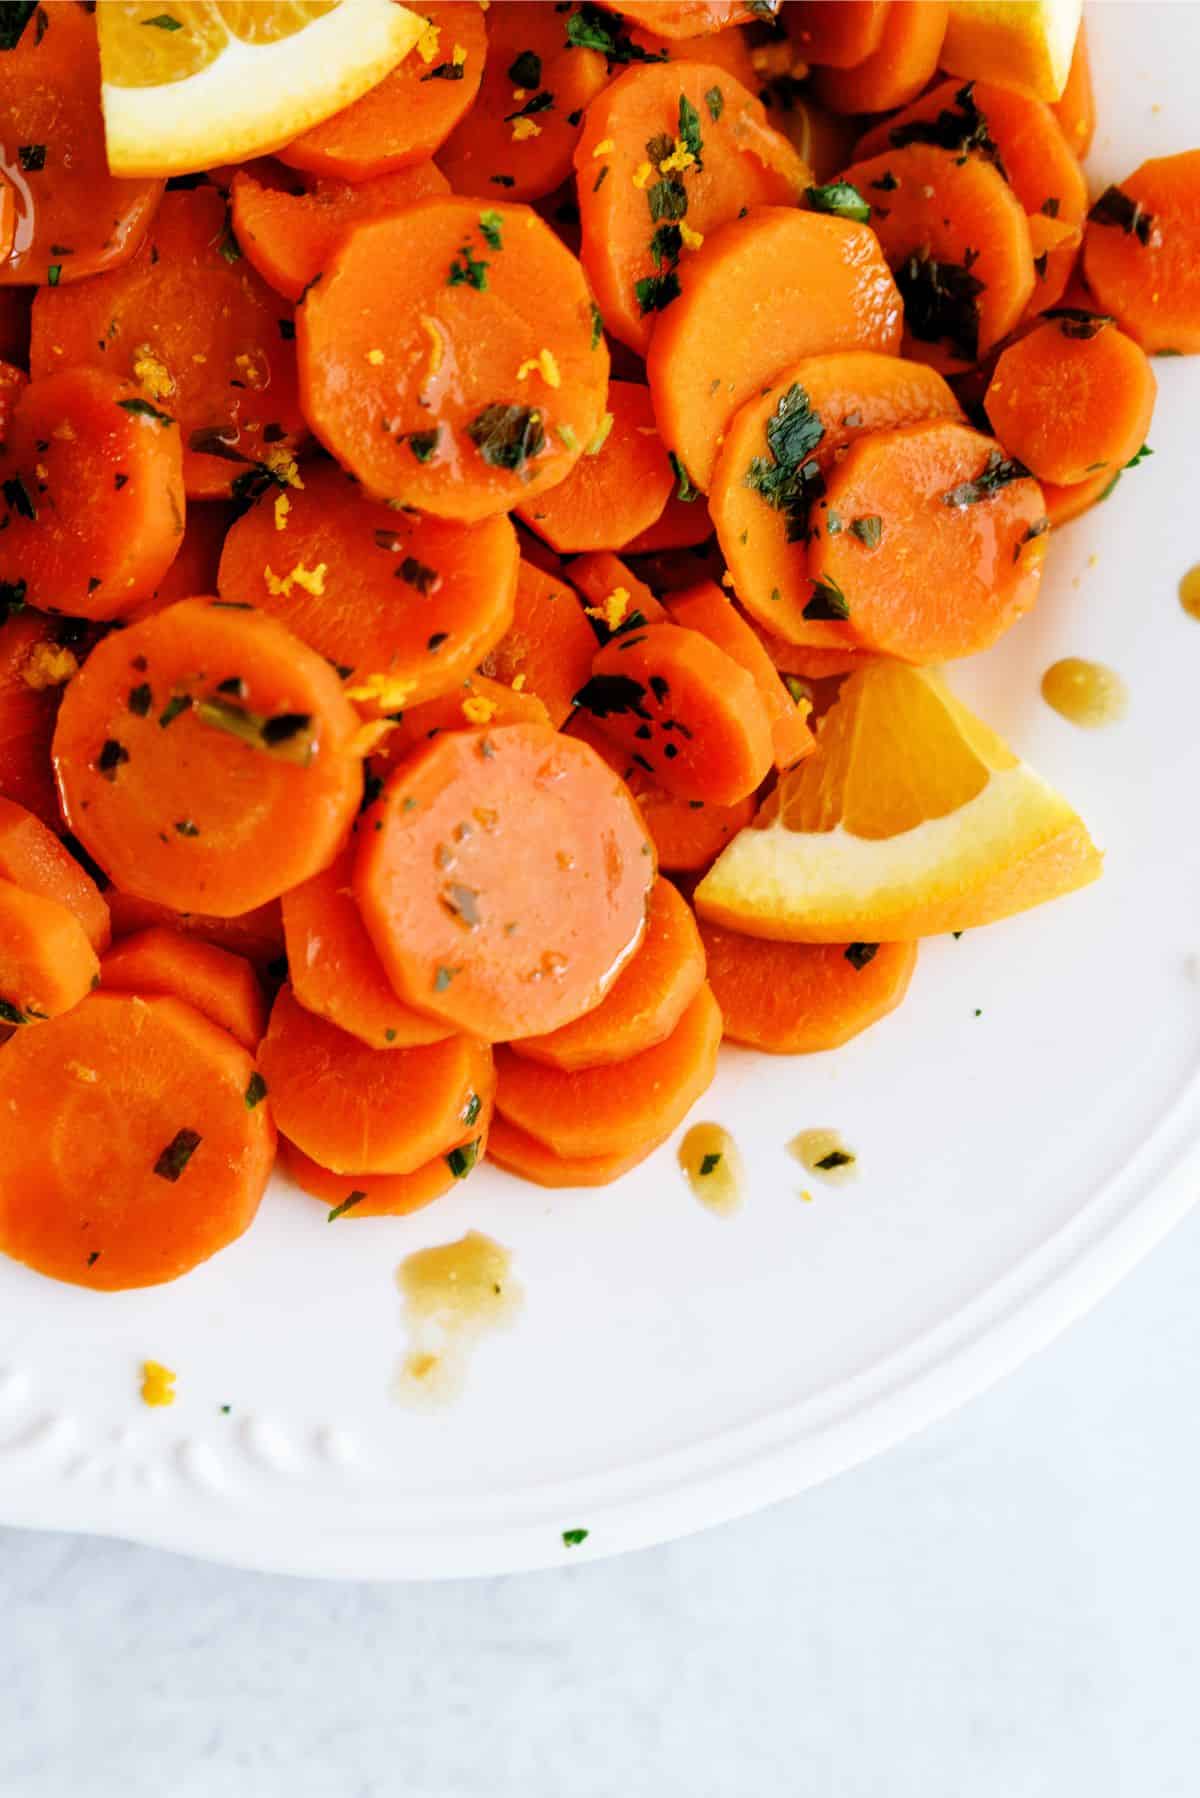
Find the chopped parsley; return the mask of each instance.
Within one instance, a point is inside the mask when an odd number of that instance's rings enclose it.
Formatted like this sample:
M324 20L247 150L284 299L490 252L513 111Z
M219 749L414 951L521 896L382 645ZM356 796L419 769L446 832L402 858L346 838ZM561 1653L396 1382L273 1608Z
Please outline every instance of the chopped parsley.
M132 415L150 418L163 425L172 425L177 421L170 415L160 410L144 398L137 397L116 402L118 406Z
M186 838L194 838L200 835L199 827L190 819L183 819L175 822L174 828L177 833Z
M665 273L639 279L635 282L634 293L642 316L662 311L680 295L681 287L677 275L673 269Z
M881 541L883 530L882 518L878 515L863 515L852 520L849 527L851 533L855 536L869 549L875 549Z
M36 519L36 508L20 475L3 480L1 488L5 502L13 511L31 521Z
M103 744L95 765L98 773L111 783L115 782L118 768L130 761L129 751L117 739L109 738Z
M820 470L807 460L823 438L824 428L818 415L813 412L806 390L795 382L782 394L766 427L766 441L771 458L753 457L747 469L743 483L757 493L774 509L786 514L788 542L805 541L809 533L809 514L812 503L825 489Z
M1154 453L1150 446L1144 443L1130 460L1123 466L1127 469L1134 469Z
M823 185L807 186L806 193L810 206L815 211L862 223L869 222L872 206L852 183L842 180Z
M0 624L9 617L25 609L27 590L27 581L23 578L14 581L0 581Z
M152 691L149 683L141 683L130 690L127 701L129 710L138 716L143 717L147 716L152 706Z
M470 1128L478 1121L482 1108L482 1100L477 1093L472 1092L461 1114L461 1120L466 1127Z
M685 148L695 159L695 165L698 170L703 169L703 144L699 112L682 92L679 101L679 136Z
M366 1192L359 1190L353 1190L340 1204L330 1210L327 1216L327 1222L332 1223L362 1202L367 1196Z
M206 726L222 730L254 749L274 753L280 758L307 766L315 752L311 735L312 717L306 713L283 713L270 717L265 717L218 696L198 700L194 709L198 721Z
M599 719L614 715L630 714L649 722L651 715L644 705L646 690L641 683L631 677L619 674L593 674L573 696L572 703L576 709L586 710Z
M1007 177L996 143L989 133L987 119L974 98L974 82L968 82L956 93L954 107L941 109L933 119L915 119L893 127L888 134L892 147L901 148L911 144L926 144L954 151L964 162L969 152L978 152Z
M452 61L439 63L428 73L420 78L422 83L438 80L453 81L462 81L465 77L465 68L460 64Z
M26 172L40 172L45 168L46 147L43 143L18 146L18 160L20 168Z
M844 952L845 959L859 972L874 958L878 951L879 945L875 943L854 942L847 946Z
M669 460L676 479L676 498L683 503L692 503L701 497L701 490L695 486L686 467L673 450L669 454Z
M571 1528L562 1531L562 1541L564 1546L571 1547L581 1545L588 1537L590 1533L587 1528Z
M554 108L554 95L545 89L534 95L513 113L505 116L504 122L510 123L516 120L533 116Z
M497 251L502 248L501 230L503 221L501 216L495 209L489 209L481 213L479 220L480 228L487 244L491 249Z
M244 1094L244 1102L247 1109L252 1110L256 1108L267 1095L268 1091L267 1083L262 1075L256 1070L251 1076Z
M515 86L528 89L540 87L542 75L542 59L534 52L528 49L519 53L507 70L508 77Z
M1113 317L1085 309L1072 307L1054 307L1046 310L1042 318L1057 322L1063 336L1072 339L1089 340L1095 337L1101 330L1115 322Z
M477 1138L472 1141L450 1151L444 1158L455 1180L465 1178L478 1162L482 1138Z
M182 29L181 21L168 14L164 13L141 21L142 26L158 28L170 32L174 32Z
M1149 244L1155 218L1117 185L1110 185L1099 197L1087 215L1090 221L1099 225L1119 227L1125 234L1135 236L1143 248Z
M466 428L467 434L476 447L483 461L490 466L521 472L530 460L539 455L545 446L545 432L540 413L532 407L495 403L485 408Z
M839 1149L834 1149L819 1159L813 1164L815 1168L824 1171L829 1171L853 1164L856 1158L853 1154Z
M10 51L16 47L35 8L34 0L7 0L6 4L0 7L0 51ZM43 33L39 29L37 42ZM40 16L43 9L38 8Z
M191 706L192 702L190 695L182 694L175 694L168 702L158 721L160 728L167 728L179 716Z
M712 121L716 124L720 119L724 109L724 97L722 89L715 85L706 91L704 98Z
M989 451L983 470L975 479L961 483L941 495L943 503L951 508L961 508L992 498L1000 489L1014 481L1030 477L1028 468L1016 459L1006 457L997 448Z
M410 433L398 440L406 443L415 459L422 464L429 463L437 449L440 437L440 427L436 426L429 430Z
M153 1172L159 1177L173 1183L178 1181L203 1139L199 1133L188 1127L179 1130L168 1145L163 1149L154 1165Z
M416 557L406 556L402 561L396 571L396 577L417 590L422 596L426 596L440 584L440 575L436 569L421 562Z
M591 306L591 335L590 346L593 350L597 348L602 340L604 329L604 320L598 307L593 300Z
M439 993L447 990L453 979L460 970L444 965L439 965L436 970L433 985L433 990Z
M489 264L485 261L474 257L469 243L464 243L460 248L458 257L450 264L446 284L451 287L466 285L478 291L486 291L488 287L487 271Z
M721 1152L708 1152L703 1155L698 1171L699 1177L706 1177L714 1172L723 1159Z
M803 609L803 618L812 621L844 621L850 618L850 606L839 584L831 577L814 577L812 594Z
M591 49L603 53L610 63L661 62L668 60L667 52L648 52L632 40L617 20L594 4L583 4L571 13L566 22L566 43L568 47Z
M943 342L966 361L975 361L978 353L979 315L977 301L985 286L965 265L939 261L920 251L914 251L893 273L904 304L906 324L912 336L923 342Z

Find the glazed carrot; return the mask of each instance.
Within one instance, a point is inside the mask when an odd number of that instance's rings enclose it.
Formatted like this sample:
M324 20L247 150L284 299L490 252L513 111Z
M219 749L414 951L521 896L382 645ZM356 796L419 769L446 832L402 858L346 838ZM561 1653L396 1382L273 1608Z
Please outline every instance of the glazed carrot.
M95 952L103 953L111 939L111 922L108 906L97 884L58 838L35 814L13 801L0 796L0 877L35 895L55 900L74 915Z
M214 945L248 960L261 973L267 973L283 958L284 940L279 899L272 900L235 917L219 918L200 913L180 912L110 886L105 893L111 915L113 938L119 940L153 927L164 927Z
M0 361L0 449L5 444L16 402L29 381L24 370L10 363Z
M700 494L689 492L686 500L680 498L677 487L672 490L665 507L658 519L635 537L630 538L623 547L623 554L630 556L648 555L678 549L694 547L704 543L711 537L713 528L707 505Z
M570 563L570 580L584 599L586 609L602 641L606 641L613 632L667 621L667 614L648 586L617 556L609 552L597 552L580 556Z
M550 723L557 729L571 716L573 695L588 677L597 642L577 594L565 580L557 579L521 559L512 624L503 638L480 660L480 671L485 677L536 697L545 705Z
M59 697L58 685L44 681L38 671L45 662L53 673L64 652L54 643L51 622L37 614L18 611L5 620L6 601L14 596L11 587L0 586L0 794L27 808L53 831L62 827L51 765L50 748Z
M302 400L309 422L332 454L372 493L467 522L504 510L564 480L601 423L607 389L608 359L582 271L547 226L529 209L450 198L424 201L393 217L361 222L350 231L322 278L296 311Z
M810 176L790 142L770 126L761 103L725 70L703 62L638 64L623 72L590 107L575 157L582 236L582 259L610 334L644 355L659 316L677 300L684 267L707 235L748 206L795 203Z
M753 4L748 0L622 0L612 10L665 38L675 40L724 32L735 26L760 20L780 10L777 0L766 0L765 6Z
M0 116L4 119L15 209L13 252L0 265L0 283L68 284L127 261L143 238L163 191L162 181L116 179L108 173L100 98L100 71L95 22L81 6L53 4L27 20L16 44L0 53Z
M843 219L780 208L760 208L718 229L681 269L682 294L658 320L646 367L660 430L695 484L708 490L723 432L737 409L787 362L803 355L858 348L897 353L901 329L901 300L870 229ZM748 304L753 306L754 330L730 329L730 320L742 316Z
M449 183L429 158L361 183L315 177L309 191L297 193L272 185L244 170L235 174L230 192L232 224L237 243L263 279L287 299L295 302L324 269L348 228L359 219L386 216L419 200L449 193Z
M813 594L806 538L827 518L821 504L827 479L850 444L863 434L936 417L961 418L959 403L943 378L927 365L867 351L851 351L807 358L778 371L763 391L752 396L731 420L714 469L709 504L721 548L739 599L756 621L781 638L819 644L831 633L804 616Z
M518 508L518 515L560 553L618 549L658 519L675 487L675 475L657 432L649 391L644 385L610 381L605 416L595 438L562 483Z
M266 1009L260 984L250 963L231 952L159 925L122 938L104 957L101 964L101 984L105 989L142 995L174 997L190 1005L228 1033L253 1055L266 1029Z
M496 197L527 201L549 194L568 178L584 111L609 79L605 56L571 39L571 20L557 7L549 8L540 0L511 1L488 12L488 56L478 101L441 148L438 160L456 192L486 201Z
M354 103L298 138L278 153L279 160L305 171L351 182L363 182L409 166L431 156L475 102L480 87L488 44L483 8L438 0L422 0L420 11L435 28L388 76Z
M654 876L654 855L629 793L587 745L534 725L512 725L481 732L446 732L398 766L361 823L354 886L363 921L397 993L418 1008L494 1041L556 1029L599 1003L642 938L646 901Z
M996 441L950 420L936 420L860 437L827 482L827 507L847 526L834 536L826 529L809 547L814 600L824 617L841 621L848 642L917 663L937 662L985 649L1033 605L1039 588L1046 545L1042 494L1022 464L1007 460Z
M330 866L283 895L282 910L288 968L293 994L302 1006L376 1049L413 1046L440 1040L451 1034L449 1025L418 1013L395 996L364 927L353 897L352 876L356 846L353 838Z
M781 770L791 767L814 749L814 740L802 710L798 708L754 631L742 618L726 595L712 582L705 581L670 596L668 608L675 623L706 636L751 675L768 714L775 766Z
M1018 326L1058 305L1076 267L1083 239L1082 227L1038 213L1027 215L1035 276L1034 290Z
M0 1022L10 1025L31 1024L57 1015L77 1005L99 980L99 961L77 916L58 900L22 888L0 877Z
M492 1093L493 1077L491 1050L471 1037L457 1034L431 1044L375 1050L302 1007L286 985L277 997L258 1056L278 1126L305 1154L336 1173L408 1174L454 1147Z
M621 1063L571 1073L530 1060L506 1046L496 1050L496 1107L499 1114L562 1156L590 1158L628 1153L630 1144L663 1139L677 1126L714 1077L722 1020L710 988L703 984L669 1037Z
M999 357L984 400L988 416L999 439L1039 479L1069 486L1102 469L1120 471L1145 441L1158 389L1154 373L1141 347L1105 318L1074 311L1049 318L1012 344Z
M1096 122L1096 106L1091 74L1086 22L1081 20L1066 85L1060 98L1050 104L1073 154L1081 159L1087 155L1093 140Z
M887 11L879 44L874 51L851 68L819 68L813 88L820 103L835 113L852 114L880 111L903 106L919 95L936 71L949 10L945 0L893 0Z
M834 678L854 671L872 659L871 652L850 647L844 648L812 646L807 644L793 644L758 627L757 634L773 664L781 674L796 677L806 682Z
M709 980L722 1014L726 1038L767 1052L785 1054L809 1053L837 1048L894 1010L907 993L916 961L917 943L829 945L788 943L748 937L703 920L698 927L708 956Z
M623 1062L667 1039L704 982L704 954L691 908L669 881L659 878L652 889L647 912L646 933L639 948L599 1006L550 1034L524 1038L513 1046L523 1056L569 1072Z
M480 1146L465 1157L461 1152L439 1155L408 1174L393 1175L335 1173L322 1167L285 1138L280 1138L280 1169L305 1193L321 1201L334 1223L358 1218L401 1216L422 1208L453 1189L466 1176L454 1170L469 1160L473 1167L481 1158L489 1136L482 1113L471 1142Z
M1108 498L1120 480L1120 472L1115 474L1106 467L1069 486L1059 486L1049 482L1041 483L1045 512L1051 527L1056 528L1080 516L1094 505Z
M161 610L181 599L216 593L221 554L227 532L238 515L234 505L217 500L192 503L187 507L184 532L171 563L150 596L135 603L123 614L124 622L131 622Z
M213 602L184 601L101 641L66 691L55 734L54 755L65 817L88 851L123 888L172 907L234 917L298 884L332 859L355 813L361 793L361 763L352 746L359 721L332 668L273 619Z
M134 384L105 371L77 366L31 382L19 396L0 462L4 501L0 514L0 583L20 583L27 603L49 611L102 620L115 618L153 591L177 552L184 529L184 498L180 436L175 422L147 404Z
M241 256L227 226L225 204L215 188L199 187L166 194L147 238L127 265L76 287L41 290L34 307L30 373L36 378L72 364L88 364L136 380L147 403L178 421L184 449L184 477L190 499L228 496L239 477L253 475L259 461L286 471L292 450L304 435L304 421L298 409L291 311Z
M1119 324L1148 354L1200 352L1200 149L1146 161L1117 187L1106 190L1091 210L1084 243L1083 273L1100 310L1114 316Z
M347 676L350 695L368 698L373 680L383 696L381 710L389 712L453 689L500 639L511 623L518 570L518 548L513 526L502 515L465 525L388 508L365 497L358 485L332 463L308 466L303 487L284 496L267 492L228 532L220 562L219 591L224 600L252 605L272 614Z
M890 0L798 0L785 15L788 31L800 56L807 63L843 69L861 64L879 48L890 9Z
M275 1133L268 1105L257 1102L253 1059L224 1031L177 999L98 992L63 1017L18 1034L0 1057L0 1107L6 1120L5 1153L0 1160L0 1251L53 1278L102 1291L150 1286L177 1278L234 1241L253 1221L274 1161Z
M759 86L759 78L745 34L737 30L730 29L678 39L660 35L656 30L638 25L629 25L627 29L630 42L652 59L706 63L719 67L752 92Z
M372 754L372 767L384 774L404 760L410 753L445 733L470 731L489 732L503 725L527 724L551 728L551 717L541 698L529 690L514 690L511 686L476 673L447 694L389 715L393 727Z
M558 1155L543 1143L502 1116L495 1114L487 1141L488 1159L507 1171L526 1180L548 1188L596 1187L610 1184L641 1163L664 1140L658 1135L608 1156L570 1158Z

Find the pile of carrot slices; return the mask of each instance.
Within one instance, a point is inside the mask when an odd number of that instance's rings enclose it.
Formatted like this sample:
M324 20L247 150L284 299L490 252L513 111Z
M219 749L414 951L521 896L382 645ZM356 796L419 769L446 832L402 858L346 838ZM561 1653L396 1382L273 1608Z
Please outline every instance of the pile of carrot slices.
M945 3L426 0L424 46L357 102L270 157L165 181L114 179L104 161L94 18L66 0L0 27L0 795L0 1250L53 1278L105 1290L177 1278L248 1229L276 1160L335 1220L405 1214L456 1189L485 1158L544 1187L606 1184L669 1137L712 1079L722 1036L773 1054L829 1051L889 1014L908 991L914 945L774 943L696 921L691 886L802 759L843 675L880 655L928 665L983 650L1036 604L1050 529L1104 498L1144 444L1156 393L1150 356L1200 350L1200 151L1151 161L1092 199L1079 163L1095 125L1085 39L1054 105L994 71L940 73Z

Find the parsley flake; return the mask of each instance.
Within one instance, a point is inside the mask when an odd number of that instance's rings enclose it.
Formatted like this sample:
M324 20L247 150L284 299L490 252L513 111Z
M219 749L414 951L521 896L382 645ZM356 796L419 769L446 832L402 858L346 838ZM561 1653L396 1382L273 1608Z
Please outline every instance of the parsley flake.
M851 182L841 180L822 185L811 185L806 188L806 194L811 208L815 211L862 223L868 222L871 215L871 205Z

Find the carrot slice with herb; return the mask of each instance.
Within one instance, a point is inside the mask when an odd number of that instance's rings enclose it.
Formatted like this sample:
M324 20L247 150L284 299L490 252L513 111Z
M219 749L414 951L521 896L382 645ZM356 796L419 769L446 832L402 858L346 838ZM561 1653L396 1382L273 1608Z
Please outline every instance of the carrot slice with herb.
M752 628L742 618L726 595L712 582L705 581L671 595L667 606L674 622L707 637L751 675L768 714L775 766L781 770L791 767L814 749L816 743L805 721L805 714L785 687L775 667Z
M34 813L14 801L0 797L0 877L36 895L56 900L75 916L96 953L103 953L112 938L109 909L100 888L60 840Z
M572 715L574 694L589 676L597 642L576 591L565 580L557 579L522 559L519 570L513 619L507 634L480 660L481 675L541 700L554 727L558 728Z
M665 38L675 40L723 32L739 25L769 18L780 10L779 0L619 0L612 10Z
M0 1170L0 1251L50 1277L103 1291L143 1287L174 1280L237 1239L252 1223L272 1168L276 1137L268 1105L256 1103L255 1062L227 1033L178 1000L98 992L63 1017L16 1036L0 1058L0 1106L6 1119L6 1147Z
M649 352L647 370L660 431L696 486L708 491L723 432L739 407L796 356L863 348L894 355L900 349L901 300L871 229L840 218L777 208L760 208L718 229L682 268L682 294L660 318ZM730 330L730 320L739 316L749 294L754 296L754 330Z
M216 602L184 601L101 641L68 688L59 715L53 750L65 816L88 851L122 888L179 909L236 916L297 884L331 861L354 815L361 795L361 762L352 747L359 721L332 668L273 619Z
M726 71L702 60L693 63L642 63L621 74L591 106L576 155L583 261L609 332L644 355L659 316L678 299L683 268L707 235L749 206L794 204L811 176L789 141L770 126L762 104Z
M0 511L0 584L22 583L27 602L49 611L102 620L115 618L154 590L178 550L184 527L184 496L180 437L174 421L142 398L136 385L106 371L76 366L31 382L19 396L5 447L0 452L0 479L5 503Z
M0 116L5 120L5 141L13 157L14 245L0 267L0 283L68 284L126 262L143 238L164 189L162 181L117 179L108 172L100 97L100 69L95 20L74 4L20 8L26 25L0 56Z
M447 1023L419 1014L395 995L367 933L353 896L352 878L356 844L353 838L330 866L283 895L282 910L288 968L293 994L302 1006L376 1049L413 1046L441 1040L452 1033Z
M128 993L174 997L190 1005L228 1033L249 1052L254 1053L266 1029L266 1007L255 971L242 957L193 937L158 925L122 938L101 961L101 985L106 989Z
M99 961L77 916L57 899L26 890L0 877L0 1024L25 1025L51 1018L77 1005L99 980Z
M709 980L722 1013L726 1038L774 1054L810 1053L837 1048L894 1010L907 993L916 961L917 943L824 945L777 942L747 936L701 920L699 929L708 957Z
M560 553L618 549L659 518L675 485L674 473L657 431L649 390L643 385L612 380L608 388L606 413L594 438L563 482L518 508L518 515Z
M403 214L355 225L296 314L302 399L310 424L332 453L371 493L469 522L509 508L564 479L597 431L605 409L609 361L581 268L546 225L527 208L449 198L418 203Z
M622 546L622 554L629 556L650 555L678 549L691 548L706 543L713 533L712 520L702 495L690 490L690 483L686 498L681 497L677 485L673 489L663 511L653 523Z
M430 1044L376 1050L301 1006L288 986L277 996L258 1058L277 1123L286 1136L314 1160L333 1171L407 1175L457 1144L493 1090L491 1049L471 1037L456 1034Z
M588 746L535 725L512 725L480 732L447 732L410 756L394 772L360 826L354 890L368 932L397 994L419 1008L494 1041L547 1032L598 1005L641 940L654 868L653 851L629 793Z
M887 11L879 44L870 54L851 68L819 68L813 88L820 103L835 113L860 114L904 106L922 91L936 71L950 7L945 0L893 0Z
M18 607L23 604L23 582L0 584L0 794L27 808L53 831L62 827L51 763L50 749L59 697L58 684L42 676L41 669L47 665L52 674L65 653L55 642L49 619L19 610L5 618L6 606L16 600ZM74 667L74 655L66 666Z
M661 35L654 29L634 24L625 34L611 31L611 22L606 28L616 40L628 35L629 49L622 41L615 44L616 54L609 52L610 63L643 60L638 51L644 52L646 60L662 60L712 64L722 69L753 93L759 86L759 77L745 33L731 29L705 33L679 39Z
M518 572L518 545L511 523L501 515L468 525L392 509L367 498L356 483L333 464L314 464L305 471L303 488L286 494L267 492L228 532L220 562L219 591L225 600L253 605L279 618L298 637L345 673L351 696L377 700L377 710L393 711L453 689L500 639L511 623Z
M1143 350L1107 319L1071 309L1047 320L1009 346L999 357L983 403L998 438L1038 479L1068 486L1104 469L1111 473L1121 470L1138 451L1149 427L1157 390L1156 377Z
M710 988L703 984L669 1037L621 1063L571 1072L529 1060L505 1045L496 1051L496 1111L561 1156L590 1158L628 1153L629 1144L664 1138L679 1124L713 1079L721 1032L721 1015Z
M42 289L34 306L30 369L35 379L71 364L88 364L136 380L146 404L178 420L184 448L184 476L189 498L213 498L241 492L249 479L290 478L294 448L304 435L304 421L298 409L291 311L242 256L229 230L223 197L209 186L167 193L149 235L126 266L72 288Z
M401 763L411 752L448 733L469 731L490 732L501 726L526 724L551 728L551 717L540 696L476 674L442 696L388 715L392 728L381 740L372 756L372 767L383 774Z
M579 556L569 564L570 581L584 598L587 615L591 618L602 641L619 631L631 631L644 625L668 622L668 615L648 586L635 575L626 563L610 552L595 552Z
M1114 316L1120 325L1149 354L1200 353L1200 149L1146 161L1118 186L1106 189L1091 210L1084 243L1083 274L1100 310Z
M284 952L284 938L279 899L271 900L244 913L224 919L201 913L180 912L110 886L106 891L114 939L120 940L146 929L161 926L214 945L249 960L261 973L273 972L277 978Z
M553 1189L595 1187L611 1184L645 1160L666 1139L657 1134L611 1155L592 1157L567 1157L558 1155L544 1143L497 1113L494 1117L487 1141L487 1158L497 1166L534 1184Z
M861 64L880 47L892 0L798 0L785 15L788 31L801 57L806 63L843 69Z
M326 1206L329 1222L369 1217L389 1217L405 1215L425 1207L454 1188L480 1159L489 1137L483 1113L467 1154L457 1148L430 1160L410 1173L394 1175L335 1173L319 1165L285 1137L280 1139L280 1167L297 1187Z
M1096 105L1091 73L1086 22L1081 20L1078 30L1066 85L1060 98L1050 104L1073 154L1080 159L1086 156L1091 146L1096 127Z
M402 169L431 156L474 105L482 79L488 44L483 8L438 0L423 0L419 10L432 27L408 56L372 89L348 107L301 136L277 154L280 161L313 174L359 183Z

